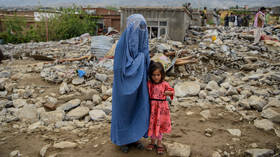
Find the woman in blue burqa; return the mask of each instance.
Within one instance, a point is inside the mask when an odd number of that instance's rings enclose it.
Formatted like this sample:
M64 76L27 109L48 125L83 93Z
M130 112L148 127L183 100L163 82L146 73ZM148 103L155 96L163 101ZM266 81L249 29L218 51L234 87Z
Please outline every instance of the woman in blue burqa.
M149 125L149 116L150 112L148 91L147 86L147 77L148 67L150 60L148 42L148 33L145 18L139 14L133 14L127 18L127 25L119 40L115 50L114 63L114 78L113 85L112 108L111 138L112 142L120 147L123 152L128 152L129 145L133 145L142 150L145 147L138 141L143 137L147 137L147 133Z

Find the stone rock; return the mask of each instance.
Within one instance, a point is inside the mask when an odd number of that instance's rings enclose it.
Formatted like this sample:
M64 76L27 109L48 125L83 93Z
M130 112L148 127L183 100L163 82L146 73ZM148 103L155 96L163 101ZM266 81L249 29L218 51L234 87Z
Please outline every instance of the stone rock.
M237 88L231 87L227 90L226 95L229 96L237 95L238 93L236 89Z
M208 129L205 129L205 136L210 137L212 136L213 132L214 131L210 128L206 128Z
M250 76L249 75L248 80L258 80L262 78L263 78L263 74L254 74Z
M253 95L248 99L249 105L253 108L259 110L257 111L262 111L263 108L267 103L263 98Z
M89 112L89 108L85 107L78 107L72 110L66 115L67 117L68 118L72 120L74 120L82 118L88 114Z
M226 89L222 87L223 88L221 88L216 91L218 96L221 97L225 96L227 92L227 90Z
M17 157L21 156L20 151L19 150L16 150L12 151L9 155L9 157Z
M251 143L249 146L253 148L257 148L259 146L255 143Z
M56 105L52 104L44 104L43 106L52 111L54 111L56 109Z
M24 106L28 104L27 103L26 100L22 99L17 99L13 101L13 103L14 107L19 108Z
M40 151L40 153L41 157L45 157L46 151L47 153L47 149L52 145L49 144L44 146L43 146Z
M236 110L236 108L232 105L226 105L225 109L226 108L229 112L235 112Z
M271 75L271 79L275 80L279 82L280 82L280 73L274 73L272 74Z
M241 131L238 129L227 129L227 130L231 135L240 137L241 135Z
M55 126L56 128L69 127L71 126L72 128L73 122L71 121L59 121L55 123Z
M274 153L274 151L270 149L249 149L245 151L245 153L252 156L253 157L269 157L273 155Z
M231 54L230 53L229 47L225 45L222 45L220 49L221 49L221 51L227 55Z
M104 120L106 116L106 113L102 110L93 110L89 112L89 114L91 118L93 121L97 121Z
M108 76L105 74L98 74L98 72L95 76L96 80L98 80L102 82L105 82L107 80Z
M226 102L230 102L231 98L230 100L230 97L220 97L222 101Z
M263 110L261 114L261 116L270 120L273 122L278 123L280 123L280 113L273 110L274 109L269 108L264 110Z
M64 142L60 142L53 145L54 148L61 149L69 148L73 148L77 147L77 144L72 142L66 141L62 141Z
M182 82L175 85L175 96L180 97L191 96L195 96L199 94L200 90L200 84L198 82L194 82L195 81L191 82Z
M241 92L242 98L247 98L251 96L253 94L248 90L242 90Z
M267 106L270 107L280 107L280 99L274 98L271 99L270 98Z
M256 119L257 117L257 116L254 112L250 111L252 112L243 111L239 111L239 115L240 113L241 115L245 120L252 121Z
M262 129L266 131L270 131L270 130L274 129L273 124L272 122L266 119L261 119L263 120L254 120L254 124L257 128Z
M78 77L80 78L76 78L72 80L72 84L75 85L80 85L84 83L84 78L82 77L83 78Z
M160 43L162 44L157 45L157 50L162 53L171 49L170 45L164 43Z
M6 105L10 102L7 100L0 100L0 110L2 110L4 108L14 107L13 106L11 101L11 106L9 105L10 106ZM7 106L8 107L6 107L6 106Z
M66 82L64 82L60 85L59 92L61 94L65 94L70 92L70 88L68 86Z
M47 96L47 103L55 105L55 103L56 105L58 100L57 99L53 97Z
M229 89L231 86L229 82L225 82L221 84L221 88L222 87L226 89Z
M112 88L108 89L105 93L105 95L112 96Z
M28 104L26 105L22 108L19 110L17 115L20 120L25 121L35 122L38 121L39 117L38 119L38 115L37 110L35 105L32 104Z
M112 111L112 106L107 106L102 109L106 114L107 115L109 115Z
M46 112L42 112L40 115L40 120L47 124L55 123L63 120L64 119L64 115L65 115L64 111L60 110L55 110L57 111Z
M207 92L205 90L201 90L199 93L199 98L201 99L205 99L207 96Z
M58 157L58 153L55 153L48 156L49 157Z
M80 99L75 99L71 100L66 103L62 105L57 108L59 110L68 111L80 105L81 101Z
M250 54L255 55L259 54L259 51L255 50L256 51L249 51Z
M185 157L189 157L191 153L191 147L188 145L181 144L176 142L172 143L167 143L165 144L167 151L168 155L171 156Z
M98 92L94 89L88 88L81 88L79 89L81 92L82 96L84 100L91 100L92 99L92 95L100 93Z
M95 105L99 105L97 104L101 103L102 100L100 96L98 95L93 95L92 99L92 103Z
M245 109L251 109L251 107L249 103L248 99L245 99L241 100L238 102L239 106L243 107Z
M219 152L216 151L212 153L212 157L222 157Z
M36 122L30 125L28 128L29 131L32 131L42 126L42 122L41 121L37 121L39 122Z
M0 98L5 98L7 96L8 92L6 91L0 91Z
M219 90L220 87L218 85L216 81L211 81L207 84L206 89L207 90L211 91L215 90Z
M266 89L263 89L259 90L255 90L253 91L254 95L261 96L263 96L268 97L269 95L268 90Z
M81 103L81 106L84 106L89 108L90 110L94 108L94 103L93 105L92 101L86 101L85 103Z
M7 71L3 71L1 72L0 73L0 78L9 78L11 75L11 73Z
M279 137L280 137L280 130L274 129L275 134Z
M210 110L205 110L201 112L200 113L200 114L203 118L208 119L211 117Z

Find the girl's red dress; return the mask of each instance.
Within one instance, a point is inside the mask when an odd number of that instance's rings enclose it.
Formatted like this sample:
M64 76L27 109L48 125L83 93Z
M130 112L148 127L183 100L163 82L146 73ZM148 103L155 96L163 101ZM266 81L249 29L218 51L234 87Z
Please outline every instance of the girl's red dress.
M166 81L164 81L158 84L155 84L150 81L148 81L148 86L150 101L150 120L149 127L148 136L152 136L153 135L157 137L163 133L170 133L171 131L171 127L170 112L167 101L161 101L151 100L152 99L166 100L166 97L164 94L165 91L170 91L173 93L171 97L173 100L174 90Z

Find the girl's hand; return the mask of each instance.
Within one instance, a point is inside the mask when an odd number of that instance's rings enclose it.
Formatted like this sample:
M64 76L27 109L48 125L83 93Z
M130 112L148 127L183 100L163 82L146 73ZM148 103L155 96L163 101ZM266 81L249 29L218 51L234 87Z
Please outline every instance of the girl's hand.
M171 91L165 91L164 94L166 96L172 96L173 94L173 92Z

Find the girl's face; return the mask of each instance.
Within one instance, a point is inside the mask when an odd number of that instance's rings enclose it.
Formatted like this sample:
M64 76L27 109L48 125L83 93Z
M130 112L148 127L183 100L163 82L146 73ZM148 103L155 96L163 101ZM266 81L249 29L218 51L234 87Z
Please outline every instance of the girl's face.
M154 83L159 83L161 80L161 74L159 69L155 69L157 70L153 71L152 75L152 79Z

